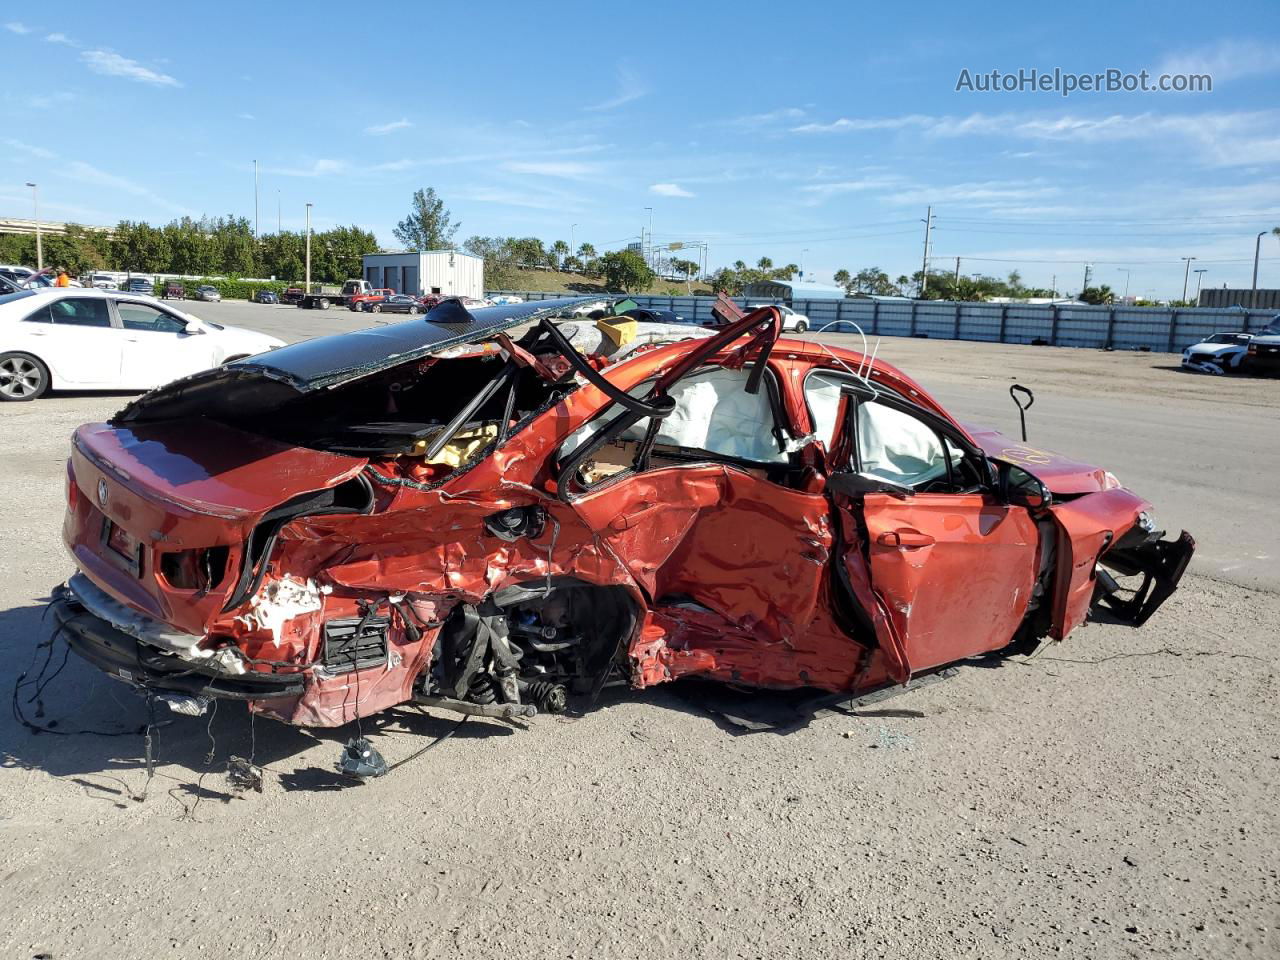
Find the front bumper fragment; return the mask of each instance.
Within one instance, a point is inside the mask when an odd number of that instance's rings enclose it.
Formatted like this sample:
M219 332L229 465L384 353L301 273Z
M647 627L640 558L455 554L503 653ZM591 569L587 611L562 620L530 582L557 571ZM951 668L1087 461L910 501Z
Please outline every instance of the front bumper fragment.
M1185 529L1176 540L1148 539L1130 546L1124 537L1116 546L1101 557L1101 564L1127 576L1142 575L1143 581L1132 597L1123 598L1111 589L1102 590L1098 600L1117 616L1138 626L1144 624L1176 589L1195 550L1195 540Z
M231 676L220 673L212 663L195 663L143 643L87 610L69 589L61 587L55 591L49 610L55 625L55 635L65 638L71 650L97 668L143 689L239 700L260 700L299 696L305 691L305 679L298 674L275 674L253 671Z

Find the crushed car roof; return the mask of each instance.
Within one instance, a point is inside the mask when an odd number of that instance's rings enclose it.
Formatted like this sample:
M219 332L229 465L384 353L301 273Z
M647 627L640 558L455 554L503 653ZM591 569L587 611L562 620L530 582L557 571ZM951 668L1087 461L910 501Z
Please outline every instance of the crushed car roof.
M302 341L184 378L152 391L125 407L111 422L120 423L151 418L159 404L167 417L183 414L187 405L196 414L200 405L211 400L210 388L237 381L240 403L259 403L270 409L280 399L340 385L462 344L485 340L515 326L559 314L580 304L601 302L601 296L573 297L467 310L458 299L445 300L422 316L396 323Z
M421 318L299 342L231 364L232 369L251 370L287 382L301 392L328 387L426 356L451 346L487 338L519 324L556 314L566 308L600 298L574 297L467 310L457 299L444 300Z

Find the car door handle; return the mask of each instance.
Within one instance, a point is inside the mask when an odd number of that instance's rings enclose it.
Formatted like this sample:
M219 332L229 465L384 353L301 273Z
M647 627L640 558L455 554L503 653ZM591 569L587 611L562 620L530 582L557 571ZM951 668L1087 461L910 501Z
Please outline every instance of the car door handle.
M636 525L659 505L651 502L642 501L629 512L618 515L607 525L613 532L622 532Z
M882 546L904 548L917 548L932 545L937 541L932 536L910 528L902 528L895 530L882 532L876 540Z

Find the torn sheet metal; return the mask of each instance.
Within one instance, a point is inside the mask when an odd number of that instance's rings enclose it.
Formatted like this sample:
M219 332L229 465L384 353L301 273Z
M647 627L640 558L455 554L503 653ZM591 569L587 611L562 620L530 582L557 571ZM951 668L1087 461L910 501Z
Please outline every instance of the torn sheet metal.
M587 319L533 327L517 338L513 324L557 309L544 303L537 309L423 321L322 341L154 392L110 423L81 427L69 469L65 539L81 571L70 584L89 614L58 618L75 631L92 615L140 640L140 671L153 691L245 698L253 710L303 726L336 726L409 701L482 717L529 716L620 682L641 688L694 675L742 687L860 694L972 656L1026 649L1079 623L1096 597L1094 570L1150 507L1103 471L988 432L967 432L918 383L878 358L779 336L777 310L724 311L725 328L642 325L613 337ZM1159 583L1135 608L1144 620L1176 585L1192 549L1188 537L1174 547L1124 546L1115 569L1152 573ZM812 375L830 378L837 401L850 373L895 398L895 416L877 419L805 387ZM146 650L219 665L236 679L205 692L201 677L146 672ZM1040 479L1060 502L1020 503L999 486L997 463L1015 464ZM867 494L846 482L863 459L892 472L901 495ZM78 651L103 641L85 629Z

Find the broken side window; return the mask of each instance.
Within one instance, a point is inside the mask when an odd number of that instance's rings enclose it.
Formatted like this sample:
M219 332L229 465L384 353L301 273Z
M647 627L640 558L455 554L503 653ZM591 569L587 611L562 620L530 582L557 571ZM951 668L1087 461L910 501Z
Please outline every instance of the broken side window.
M715 366L691 374L673 385L668 393L675 403L673 411L654 425L650 418L643 418L621 430L579 468L579 481L590 487L633 466L649 431L655 431L648 452L652 466L720 458L762 465L788 464L789 458L783 446L772 403L774 384L753 394L746 392L751 367L733 370ZM564 462L570 454L606 427L615 408L609 407L569 436L560 447L559 459ZM645 397L654 385L651 379L631 388L630 395Z

